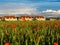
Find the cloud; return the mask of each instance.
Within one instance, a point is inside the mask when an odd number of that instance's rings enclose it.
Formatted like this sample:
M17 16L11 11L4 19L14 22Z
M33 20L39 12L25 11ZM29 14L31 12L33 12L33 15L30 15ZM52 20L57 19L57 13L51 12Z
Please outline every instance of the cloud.
M55 9L49 8L49 7L47 8L48 5L51 7L52 7L52 4L54 5L56 5L56 4L60 4L60 3L51 3L51 6L50 3L49 4L48 3L45 3L43 4L43 3L30 3L29 5L28 3L5 3L0 5L0 14L10 14L11 15L11 14L28 14L28 15L42 15L47 17L49 17L49 16L60 16L60 10L59 10L60 8L58 10L57 7L59 7L59 5L54 7L53 5L53 8L55 8ZM43 9L42 7L44 7ZM45 10L44 8L46 8ZM47 4L48 4L48 5ZM47 5L47 6L46 5ZM56 8L55 7L56 7ZM41 10L42 9L42 10ZM56 10L57 9L57 10Z
M49 9L42 11L41 10L41 14L47 17L52 17L50 16L56 17L60 17L60 10L56 10Z
M53 13L60 14L60 10L51 10L47 9L47 10L41 12L46 13Z
M35 13L35 15L38 11L37 12L37 7L33 6L35 5L30 5L22 3L17 3L19 4L13 3L9 3L7 4L8 3L0 5L0 14L29 14L30 15Z
M41 12L45 13L49 13L53 12L53 13L57 11L55 10L48 10L48 9L44 11Z

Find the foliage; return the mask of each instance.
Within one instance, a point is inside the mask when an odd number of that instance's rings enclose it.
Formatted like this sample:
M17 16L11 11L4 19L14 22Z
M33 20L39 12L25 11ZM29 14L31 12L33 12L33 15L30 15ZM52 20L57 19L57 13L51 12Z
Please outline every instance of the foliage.
M14 21L14 22L13 21L0 21L0 44L3 45L5 44L6 45L6 43L10 45L53 45L54 44L54 45L59 43L60 44L60 36L59 35L60 34L60 21L37 21L35 20L35 21L16 21L16 22ZM8 42L8 43L7 42Z

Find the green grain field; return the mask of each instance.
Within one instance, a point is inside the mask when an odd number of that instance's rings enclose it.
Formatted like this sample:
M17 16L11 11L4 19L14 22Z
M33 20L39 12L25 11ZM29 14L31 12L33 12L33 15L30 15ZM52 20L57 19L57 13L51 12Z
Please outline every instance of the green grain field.
M60 21L40 21L34 20L36 21L0 21L0 45L56 45L57 43L57 45L60 44ZM7 43L8 44L6 44L6 43Z

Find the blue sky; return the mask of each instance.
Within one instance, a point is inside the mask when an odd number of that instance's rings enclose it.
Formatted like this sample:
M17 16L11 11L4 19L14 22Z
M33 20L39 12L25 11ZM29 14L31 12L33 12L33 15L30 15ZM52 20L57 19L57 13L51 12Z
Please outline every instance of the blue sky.
M0 0L0 2L15 2L26 1L37 2L41 1L46 2L46 1L55 2L59 2L60 0Z
M0 9L9 9L18 8L20 4L23 4L32 6L32 5L38 8L36 9L40 11L43 10L50 9L59 10L60 8L60 1L59 3L60 0L0 0ZM13 7L16 5L18 7ZM7 7L7 5L8 5L8 6ZM13 5L13 6L12 7L12 5Z
M5 13L3 14L7 13L5 14L9 13L8 14L12 13L13 15L13 13L20 14L46 14L47 12L46 13L47 10L51 12L48 12L49 14L54 11L58 12L59 13L60 13L59 11L60 9L60 0L0 0L0 14ZM42 13L43 12L45 13ZM60 14L58 14L58 15L59 15Z

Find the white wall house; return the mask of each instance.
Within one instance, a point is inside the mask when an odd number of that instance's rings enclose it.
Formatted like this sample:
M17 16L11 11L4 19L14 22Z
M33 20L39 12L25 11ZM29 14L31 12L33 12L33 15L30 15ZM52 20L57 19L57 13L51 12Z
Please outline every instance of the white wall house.
M17 21L17 18L14 16L4 16L4 20L7 21Z
M2 19L2 17L0 17L0 22Z
M27 16L24 18L28 21L32 21L34 19L30 16Z
M50 17L50 21L58 20L56 18L52 17Z
M24 21L25 20L25 16L21 16L19 17L18 18L19 21Z
M0 17L0 21L1 21L3 17Z
M32 17L28 16L21 16L21 18L20 16L18 20L22 21L26 20L27 21L32 21L34 19Z
M41 21L45 21L47 19L43 16L35 16L35 19Z

